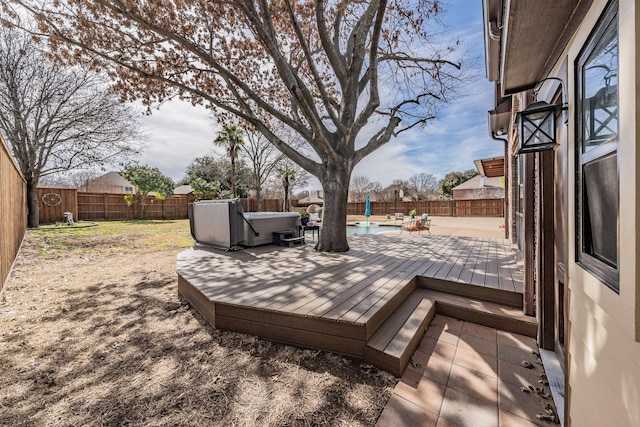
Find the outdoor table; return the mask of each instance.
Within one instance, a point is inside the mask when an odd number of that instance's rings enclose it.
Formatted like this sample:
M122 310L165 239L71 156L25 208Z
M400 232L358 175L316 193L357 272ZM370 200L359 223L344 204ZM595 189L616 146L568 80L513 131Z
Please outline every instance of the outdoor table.
M303 231L303 235L306 235L306 231L311 229L312 233L312 237L315 241L315 235L317 230L318 236L319 239L320 230L320 226L318 225L314 225L312 226L302 226Z

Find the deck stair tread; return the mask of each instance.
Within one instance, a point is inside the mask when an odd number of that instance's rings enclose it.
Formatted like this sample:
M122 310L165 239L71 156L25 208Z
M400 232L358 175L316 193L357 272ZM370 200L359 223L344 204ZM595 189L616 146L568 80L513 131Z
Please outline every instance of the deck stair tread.
M496 327L500 329L534 337L537 329L536 319L523 314L519 308L510 307L500 303L421 288L417 288L408 296L386 320L367 342L365 348L365 360L380 368L388 371L397 376L401 376L435 314L443 314L487 326Z
M425 296L424 289L415 289L397 308L387 319L366 344L364 352L365 360L380 368L388 371L397 376L401 376L408 363L411 356L417 347L424 334L426 327L435 314L436 306L435 300Z
M521 309L494 302L481 299L477 299L436 291L422 289L428 297L436 300L436 313L452 317L490 327L535 338L537 331L537 320L524 314Z
M435 302L424 299L420 293L414 291L393 313L370 339L367 343L368 346L379 351L387 352L393 355L398 355L402 348L402 344L407 342L410 339L411 333L416 331L421 320L420 317L424 318Z
M305 239L304 235L299 235L299 232L296 230L283 230L281 231L275 231L272 233L273 237L273 242L275 245L286 246L290 247L303 244L305 243Z

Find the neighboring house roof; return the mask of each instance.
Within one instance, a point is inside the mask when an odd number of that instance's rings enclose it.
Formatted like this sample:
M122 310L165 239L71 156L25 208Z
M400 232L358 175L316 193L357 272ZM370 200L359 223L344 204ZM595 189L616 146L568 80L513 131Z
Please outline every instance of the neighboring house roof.
M127 187L133 188L135 186L120 175L118 172L113 171L105 174L88 182L86 186L86 191L93 192L107 192L124 193Z
M471 189L494 188L503 188L502 183L502 177L496 177L490 178L477 175L469 180L453 188L452 190L466 190Z
M181 185L176 187L175 186L173 193L175 195L187 195L192 194L194 190L193 189L191 185Z
M98 184L113 186L123 186L121 187L129 186L133 186L130 182L121 176L118 172L113 171L105 174L89 182L91 185Z
M307 197L298 200L298 204L324 204L323 193L321 190L319 190L312 193Z

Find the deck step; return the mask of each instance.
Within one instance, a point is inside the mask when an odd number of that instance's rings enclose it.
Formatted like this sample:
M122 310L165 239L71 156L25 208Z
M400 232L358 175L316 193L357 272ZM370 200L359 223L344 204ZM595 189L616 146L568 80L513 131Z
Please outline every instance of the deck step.
M523 306L523 298L522 293L482 286L470 285L466 283L462 283L422 276L417 276L417 286L423 288L469 298L487 301L502 304L507 306L521 309Z
M494 328L535 338L537 334L537 322L536 318L525 315L521 309L503 304L489 301L485 299L478 299L441 292L421 289L421 291L426 292L429 297L437 301L436 313L489 327Z
M273 237L273 244L283 246L291 247L299 245L305 244L305 239L304 235L299 235L299 232L294 230L287 230L283 231L277 231L272 233Z
M489 297L473 298L417 287L397 308L367 342L364 349L364 360L399 377L402 375L432 319L436 314L440 314L482 325L535 338L537 330L537 320L523 314L521 310L499 302L488 301Z
M421 292L415 290L393 313L367 343L364 350L364 360L397 376L401 376L409 361L418 346L427 326L435 314L436 308L435 300L424 298Z

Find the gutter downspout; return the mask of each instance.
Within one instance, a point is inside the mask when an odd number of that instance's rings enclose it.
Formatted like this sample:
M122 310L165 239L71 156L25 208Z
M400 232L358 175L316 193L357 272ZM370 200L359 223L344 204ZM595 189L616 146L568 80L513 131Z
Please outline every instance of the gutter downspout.
M506 221L507 217L510 213L509 209L510 205L509 201L508 192L509 179L506 166L508 157L508 139L502 138L497 137L494 132L490 132L490 137L494 140L503 142L504 148L505 169L504 178L505 195L504 200L504 216L505 220L504 229L504 235L505 239L509 239L510 237L509 229L508 225L509 221Z

